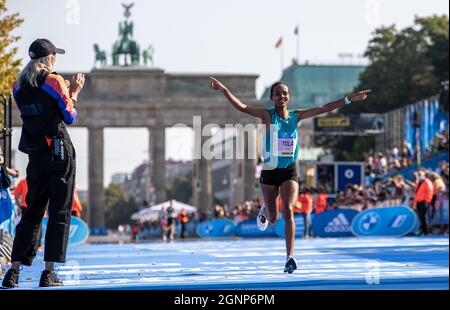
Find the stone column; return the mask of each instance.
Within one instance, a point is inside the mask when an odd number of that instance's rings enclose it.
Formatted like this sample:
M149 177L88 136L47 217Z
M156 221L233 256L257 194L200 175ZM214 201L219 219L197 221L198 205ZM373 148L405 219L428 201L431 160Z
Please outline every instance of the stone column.
M104 143L103 128L88 128L89 149L88 152L88 165L89 187L89 225L91 229L105 228L105 218L104 197L103 174L103 166L104 156L103 145Z
M167 200L166 187L166 171L165 148L165 126L160 126L162 127L149 128L149 172L150 179L155 189L156 203L164 202Z
M257 140L256 130L247 130L244 141L245 149L244 151L245 157L243 161L243 166L244 198L246 201L256 199L255 183L259 181L255 177L256 168L257 162Z
M246 148L244 131L238 131L233 141L233 145L231 146L234 150L232 162L232 166L231 181L232 190L230 194L232 195L232 205L229 207L232 208L237 204L241 204L245 201L244 176L244 163L246 156L245 152Z
M211 209L213 200L212 197L212 182L211 165L210 161L204 158L200 152L201 159L194 159L193 174L193 205L205 213L209 207ZM199 147L198 143L200 143L200 150L206 140L211 136L201 137L201 139L195 135L194 142L194 149L198 149Z

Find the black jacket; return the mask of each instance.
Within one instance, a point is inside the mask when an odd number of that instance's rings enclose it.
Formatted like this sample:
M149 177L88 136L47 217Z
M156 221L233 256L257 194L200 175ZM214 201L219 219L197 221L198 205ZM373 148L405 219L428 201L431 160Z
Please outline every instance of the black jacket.
M72 124L76 118L77 114L73 101L70 97L68 89L63 78L59 75L55 73L49 74L41 74L38 79L38 83L39 87L33 87L26 81L19 81L19 83L15 83L13 93L15 101L21 113L21 117L23 121L22 132L19 145L19 150L28 154L38 154L49 149L51 144L51 138L62 136L70 140L70 139L63 123Z

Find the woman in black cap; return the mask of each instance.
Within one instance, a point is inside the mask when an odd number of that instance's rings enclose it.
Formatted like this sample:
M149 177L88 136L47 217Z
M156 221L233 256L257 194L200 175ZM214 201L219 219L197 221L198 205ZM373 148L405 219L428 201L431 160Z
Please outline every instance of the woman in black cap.
M53 72L57 52L64 55L65 50L56 48L48 39L36 39L29 48L30 61L19 75L14 87L13 93L15 101L20 111L23 122L21 138L19 144L19 150L27 154L29 158L27 173L28 193L26 197L28 209L17 226L11 257L12 266L3 279L2 286L8 288L18 286L19 272L21 264L30 266L36 254L38 233L47 205L49 217L45 239L45 269L42 273L39 287L59 286L63 284L53 271L54 262L65 263L75 179L75 151L64 124L70 125L75 121L77 114L75 107L79 94L83 87L85 79L84 74L78 74L74 76L71 82L65 81L63 77Z

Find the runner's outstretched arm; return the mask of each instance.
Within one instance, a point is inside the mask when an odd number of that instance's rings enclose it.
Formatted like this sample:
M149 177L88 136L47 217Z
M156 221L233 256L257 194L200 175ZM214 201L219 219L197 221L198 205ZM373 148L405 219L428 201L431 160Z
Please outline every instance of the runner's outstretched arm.
M305 119L313 117L321 114L330 112L345 105L346 103L345 99L341 99L336 101L332 102L320 107L308 109L300 109L296 110L297 117L299 121ZM362 101L366 99L371 90L364 90L346 97L350 102L357 101Z
M270 116L267 110L263 108L260 108L243 103L235 96L218 80L210 76L211 87L216 90L222 91L224 95L233 106L238 110L242 112L259 118L263 120Z

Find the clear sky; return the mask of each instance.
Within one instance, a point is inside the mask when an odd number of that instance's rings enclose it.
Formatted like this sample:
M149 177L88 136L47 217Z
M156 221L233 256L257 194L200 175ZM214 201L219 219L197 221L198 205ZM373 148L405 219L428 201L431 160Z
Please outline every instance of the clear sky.
M66 48L66 54L57 58L56 71L73 71L88 72L92 69L94 57L93 44L97 43L110 54L112 45L118 36L118 22L123 19L123 9L121 3L136 3L131 10L134 26L134 37L143 48L151 44L155 47L155 66L169 73L250 73L259 75L257 82L257 96L261 96L263 89L281 77L281 52L284 66L288 66L296 55L297 44L294 29L299 25L300 62L307 60L311 63L343 63L338 54L349 53L355 55L353 63L365 62L355 56L363 53L374 29L382 25L396 24L400 28L411 25L415 15L426 16L434 14L449 15L449 5L447 0L230 0L223 1L194 0L7 0L10 12L19 12L25 21L14 33L22 37L19 43L19 57L28 60L27 51L29 44L37 37L48 37L59 47ZM128 172L148 157L148 135L145 129L105 129L105 185L109 183L111 175L116 172ZM78 151L77 183L80 189L87 189L87 129L73 129L71 134ZM192 147L190 133L170 130L167 138L177 142L167 146L166 156L177 159L190 159ZM25 173L26 157L18 154L16 160L18 168ZM283 48L276 50L274 46L279 37L283 37ZM14 141L18 141L19 130L15 130Z

